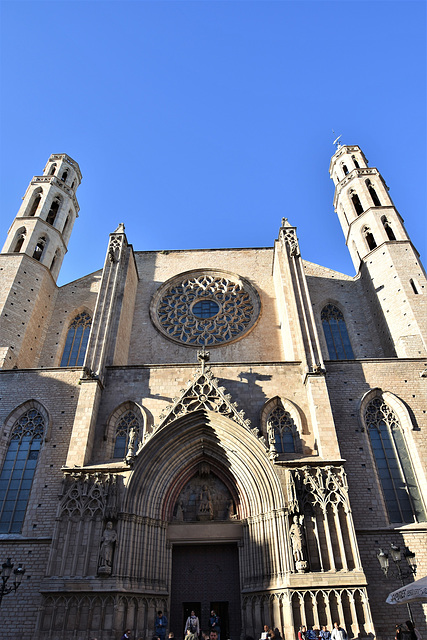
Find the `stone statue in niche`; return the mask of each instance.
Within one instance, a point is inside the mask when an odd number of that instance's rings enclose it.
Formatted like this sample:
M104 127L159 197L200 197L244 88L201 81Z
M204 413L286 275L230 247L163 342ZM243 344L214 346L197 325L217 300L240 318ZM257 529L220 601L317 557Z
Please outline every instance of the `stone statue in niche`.
M98 570L98 574L105 575L111 575L112 567L115 545L117 540L117 534L113 527L113 523L108 520L101 539L101 544L99 553Z
M128 447L126 456L126 460L134 460L136 448L138 436L138 430L136 427L132 427L129 433Z
M213 520L213 507L210 493L207 485L205 484L202 488L199 498L198 517L197 515L198 520Z
M292 524L289 531L295 565L297 572L302 572L306 571L308 567L308 563L305 557L305 543L302 523L305 516L294 515Z
M175 520L180 521L184 521L184 516L185 508L181 499L177 504L175 518Z
M227 502L226 519L232 519L234 515L234 507L233 500L230 498Z

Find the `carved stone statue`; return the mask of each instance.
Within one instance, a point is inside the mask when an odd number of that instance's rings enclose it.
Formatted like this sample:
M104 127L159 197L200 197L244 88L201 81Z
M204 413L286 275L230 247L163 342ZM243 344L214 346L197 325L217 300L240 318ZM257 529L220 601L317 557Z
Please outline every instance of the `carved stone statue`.
M108 521L102 537L99 555L98 570L98 574L111 574L115 544L117 540L117 534L113 527L112 521Z
M182 500L180 500L177 505L176 511L175 520L180 521L184 521L184 514L185 508Z
M201 520L213 520L213 507L211 498L209 490L207 485L203 485L199 498L198 519Z
M138 434L138 430L136 427L132 427L129 434L128 446L127 450L126 459L130 459L134 458Z
M293 555L295 563L295 566L298 572L304 572L307 568L308 564L304 556L304 537L301 525L299 519L296 514L293 518L293 523L290 528L289 532L291 541Z

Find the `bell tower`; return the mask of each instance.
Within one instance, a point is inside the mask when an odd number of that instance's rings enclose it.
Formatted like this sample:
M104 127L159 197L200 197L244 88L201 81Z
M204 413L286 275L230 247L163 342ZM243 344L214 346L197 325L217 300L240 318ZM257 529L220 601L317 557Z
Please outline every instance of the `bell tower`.
M2 281L2 293L0 297L0 327L2 339L0 346L0 367L9 368L16 367L23 368L36 366L41 346L56 293L56 282L79 209L76 192L82 178L79 166L74 160L65 154L53 154L49 158L42 175L32 177L18 212L9 230L6 241L0 254L0 265Z
M359 146L339 145L330 162L330 175L335 185L334 206L339 218L354 265L362 280L365 298L369 302L377 316L377 323L382 339L385 357L424 357L427 353L427 280L419 255L407 233L402 219L391 199L387 185L377 169L369 167L366 158Z
M52 154L49 159L44 169L42 176L34 176L30 183L24 196L22 204L10 228L2 253L22 253L39 262L49 269L55 281L58 277L61 265L66 252L72 229L75 221L78 216L79 206L75 194L82 178L78 164L65 154Z

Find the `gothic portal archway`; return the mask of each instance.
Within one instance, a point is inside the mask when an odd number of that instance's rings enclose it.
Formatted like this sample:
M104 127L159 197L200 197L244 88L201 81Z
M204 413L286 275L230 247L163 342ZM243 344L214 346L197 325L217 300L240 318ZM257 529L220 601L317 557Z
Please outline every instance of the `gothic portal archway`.
M228 603L228 621L223 621L232 637L239 637L243 624L240 607L240 589L263 591L277 586L291 567L289 554L284 495L264 442L250 429L223 415L200 409L176 419L156 431L136 456L134 469L126 494L120 528L120 538L129 541L128 547L118 549L115 572L125 578L131 589L148 590L169 598L171 624L179 625L173 629L177 637L182 637L182 620L186 605L200 603L201 626L205 628L210 607L214 604L225 607L224 602ZM188 575L182 576L183 567L188 567ZM229 594L232 590L235 594L234 601Z

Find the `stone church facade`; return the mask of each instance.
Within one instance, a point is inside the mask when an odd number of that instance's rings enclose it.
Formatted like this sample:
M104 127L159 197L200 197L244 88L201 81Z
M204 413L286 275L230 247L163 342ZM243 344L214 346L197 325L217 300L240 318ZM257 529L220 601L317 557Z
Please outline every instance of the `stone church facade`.
M380 548L389 553L392 542L405 551L406 582L411 581L408 550L416 554L417 578L427 574L427 418L427 286L425 272L382 177L357 146L338 146L329 168L335 187L334 203L357 274L353 277L308 262L301 257L295 228L285 219L271 248L138 252L129 244L122 223L109 237L103 269L61 287L55 284L79 208L76 192L82 178L78 164L66 154L51 155L42 175L33 177L1 251L0 336L0 557L24 564L26 572L17 593L4 596L0 611L1 625L11 640L117 640L128 627L136 638L152 638L156 612L161 608L177 638L182 638L186 615L195 608L204 630L212 607L221 615L222 639L258 638L264 623L291 640L301 624L317 626L339 621L352 637L390 638L396 621L407 619L406 607L393 609L384 603L388 593L401 585L391 568L386 579L376 558ZM425 633L425 604L411 606L417 626Z

